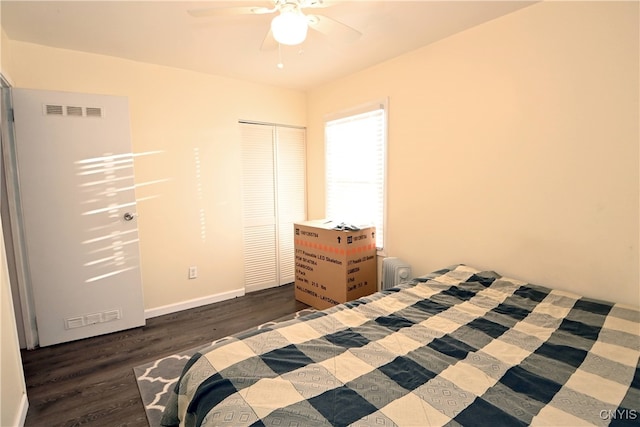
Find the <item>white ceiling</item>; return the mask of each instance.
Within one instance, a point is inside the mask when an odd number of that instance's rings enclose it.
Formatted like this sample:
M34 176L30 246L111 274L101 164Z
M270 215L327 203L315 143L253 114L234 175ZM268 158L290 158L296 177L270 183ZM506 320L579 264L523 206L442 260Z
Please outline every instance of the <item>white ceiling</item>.
M325 15L357 29L363 35L355 41L345 42L311 30L306 41L298 47L283 46L281 52L284 68L278 69L279 50L261 50L262 43L274 15L231 15L194 18L186 12L195 9L232 6L272 6L270 1L90 1L15 1L1 0L2 28L10 39L56 47L113 56L291 88L305 90L363 69L529 5L530 1L329 1L327 8L305 9L305 13Z

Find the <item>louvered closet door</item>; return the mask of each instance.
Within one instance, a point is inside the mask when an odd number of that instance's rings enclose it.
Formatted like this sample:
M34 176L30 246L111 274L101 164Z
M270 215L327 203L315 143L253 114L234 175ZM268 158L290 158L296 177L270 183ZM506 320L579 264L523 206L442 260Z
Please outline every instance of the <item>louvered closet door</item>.
M306 220L305 171L305 130L275 126L241 123L242 141L243 185L244 250L245 254L245 288L249 292L276 286L294 281L295 264L293 238L293 222Z
M283 284L295 281L294 223L306 220L306 190L305 133L305 129L277 127L276 132L277 184L278 236L279 283Z
M250 290L277 286L276 255L275 166L273 150L273 127L245 124L241 124L242 140L243 188L244 251L245 265L245 289Z

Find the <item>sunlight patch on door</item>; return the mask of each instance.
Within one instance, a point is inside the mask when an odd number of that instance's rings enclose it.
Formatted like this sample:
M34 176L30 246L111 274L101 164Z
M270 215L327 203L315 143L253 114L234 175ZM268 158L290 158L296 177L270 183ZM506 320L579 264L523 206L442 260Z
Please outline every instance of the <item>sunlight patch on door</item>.
M87 218L85 229L86 238L81 242L86 248L85 253L86 258L83 262L87 276L84 283L92 283L137 269L139 260L138 247L139 242L137 224L128 222L137 220L133 162L133 153L118 154L105 153L100 156L76 161L76 174L79 180L79 188L83 195L81 216ZM102 225L96 227L96 221Z
M134 158L147 158L154 162L154 156L165 151L151 151L140 153L106 153L93 157L75 161L79 189L83 196L80 202L80 213L85 237L81 243L85 246L85 258L82 262L86 274L83 279L85 283L93 283L129 272L139 268L138 210L140 202L158 198L161 194L157 187L161 184L170 181L170 178L161 177L140 183L135 183L134 170ZM136 197L138 190L144 193Z
M138 267L130 267L123 269L109 272L102 275L93 277L85 281L86 283L90 283L94 282L111 277L129 271L136 269Z

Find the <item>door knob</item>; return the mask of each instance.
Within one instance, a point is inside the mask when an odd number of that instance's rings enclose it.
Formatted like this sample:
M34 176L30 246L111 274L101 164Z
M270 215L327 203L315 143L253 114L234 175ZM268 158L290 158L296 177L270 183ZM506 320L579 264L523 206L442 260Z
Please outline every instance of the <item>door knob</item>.
M123 217L124 220L126 221L130 221L134 219L134 214L129 212L126 212Z

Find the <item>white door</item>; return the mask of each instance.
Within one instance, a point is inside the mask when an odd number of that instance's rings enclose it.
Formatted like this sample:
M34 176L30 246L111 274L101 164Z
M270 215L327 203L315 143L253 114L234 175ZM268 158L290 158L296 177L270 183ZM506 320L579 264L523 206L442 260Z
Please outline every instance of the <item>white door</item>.
M12 89L20 197L29 275L33 292L39 341L41 346L79 339L144 325L144 311L140 270L133 160L130 135L128 100L123 97L18 89Z

